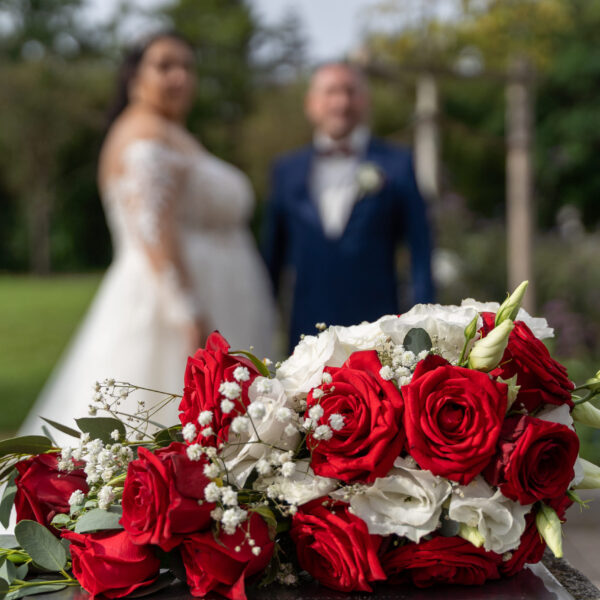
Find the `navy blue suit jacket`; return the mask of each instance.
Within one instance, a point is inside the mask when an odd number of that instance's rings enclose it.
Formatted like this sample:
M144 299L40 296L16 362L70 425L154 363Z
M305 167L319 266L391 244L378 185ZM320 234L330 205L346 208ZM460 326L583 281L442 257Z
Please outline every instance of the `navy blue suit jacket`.
M399 243L407 243L410 249L414 302L432 302L433 296L430 263L431 243L425 205L416 185L411 156L407 150L372 138L362 162L376 163L384 174L384 184L378 192L363 197L356 202L344 233L337 239L328 238L324 233L316 204L311 197L309 180L314 151L311 145L277 160L272 171L271 197L266 212L264 255L276 291L282 269L288 265L296 272L290 328L290 347L294 346L302 333L315 334L315 323L324 322L328 325L348 325L375 320L385 314L393 314L399 311L397 276L394 251Z

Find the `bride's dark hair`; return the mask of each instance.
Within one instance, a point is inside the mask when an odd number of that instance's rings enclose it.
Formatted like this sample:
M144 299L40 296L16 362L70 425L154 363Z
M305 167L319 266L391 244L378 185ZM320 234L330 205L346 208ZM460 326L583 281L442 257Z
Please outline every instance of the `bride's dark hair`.
M179 33L173 30L168 30L155 33L147 37L143 40L130 48L125 53L117 74L116 89L111 105L107 113L107 130L129 103L129 91L130 85L136 74L140 64L146 52L152 44L161 39L173 39L183 43L193 49L191 42Z

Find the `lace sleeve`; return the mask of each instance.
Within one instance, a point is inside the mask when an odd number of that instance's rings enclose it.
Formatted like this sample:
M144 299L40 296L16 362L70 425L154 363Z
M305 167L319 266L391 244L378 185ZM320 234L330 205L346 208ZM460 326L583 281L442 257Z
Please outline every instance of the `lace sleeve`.
M138 139L125 148L122 158L123 163L124 207L131 233L143 248L155 273L159 279L159 289L166 301L168 317L179 324L187 323L199 316L200 308L193 294L189 279L180 255L175 225L175 210L185 179L185 157L156 139Z

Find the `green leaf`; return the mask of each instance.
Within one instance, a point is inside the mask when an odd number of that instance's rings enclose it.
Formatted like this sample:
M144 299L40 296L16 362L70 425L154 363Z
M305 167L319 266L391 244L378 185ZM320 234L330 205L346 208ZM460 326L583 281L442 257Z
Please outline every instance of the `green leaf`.
M183 437L181 435L181 425L177 425L171 427L162 429L155 434L154 440L157 445L164 446L168 446L171 442L176 441L183 441Z
M14 564L10 561L6 560L0 567L0 578L7 581L10 585L17 578L17 569Z
M50 593L62 590L67 587L66 584L50 584L46 583L42 580L34 580L40 582L40 585L21 587L13 591L6 595L6 600L14 600L28 596L44 593Z
M123 529L119 522L122 515L122 511L121 507L115 506L111 506L108 510L100 509L99 508L91 510L78 519L75 528L75 533L85 533L103 530L114 530Z
M57 513L53 518L50 524L56 527L59 527L67 525L71 520L70 516L67 514L61 513Z
M404 339L403 344L406 350L410 350L416 355L423 351L429 351L432 347L432 342L428 332L421 328L412 328L407 333Z
M536 524L538 531L545 541L550 549L557 558L562 558L563 554L562 547L562 536L561 523L557 515L556 511L546 504L541 503L540 508L536 516Z
M132 593L128 594L127 598L138 598L146 596L154 593L171 585L175 581L175 577L169 572L166 572L161 574L155 582L145 587L139 588Z
M33 435L29 436L23 436L0 441L0 457L14 454L23 455L34 455L43 453L53 448L53 446L49 439L44 436Z
M64 548L58 539L44 526L34 521L26 520L22 520L15 526L15 535L19 543L32 559L34 563L44 569L55 572L59 572L65 568L67 561L66 553Z
M57 422L44 417L39 417L44 421L59 431L73 437L77 438L81 438L81 433L78 431L72 428Z
M92 439L99 439L106 443L112 443L115 441L111 438L111 434L115 429L118 430L121 438L126 438L126 429L124 423L117 419L108 417L83 417L75 420L78 426L82 432L89 433Z
M277 528L278 524L275 516L271 509L265 506L258 506L260 507L253 508L252 511L258 513L264 519L267 524L269 532L271 539L275 538L277 532Z
M5 597L8 592L9 588L9 585L7 581L3 579L0 579L0 598L1 598Z
M14 482L17 475L17 471L15 468L9 477L3 493L2 499L0 502L0 523L6 528L8 527L15 497L17 490L16 484Z
M441 526L438 531L442 536L449 537L454 537L458 535L460 531L460 523L448 517L443 517L441 520Z
M238 350L228 352L231 355L241 354L250 360L254 365L262 376L269 378L270 374L268 369L264 363L257 357L253 354L247 351Z
M0 548L11 549L19 548L19 544L16 539L14 535L8 534L2 534L0 537Z
M17 579L24 580L28 573L29 569L29 565L25 563L25 564L20 565L15 567L16 569Z

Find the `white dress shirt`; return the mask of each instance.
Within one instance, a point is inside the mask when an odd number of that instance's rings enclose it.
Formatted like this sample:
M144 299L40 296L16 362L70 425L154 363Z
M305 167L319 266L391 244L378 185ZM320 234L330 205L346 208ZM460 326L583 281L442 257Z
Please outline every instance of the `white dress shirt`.
M348 137L342 140L334 140L320 131L314 134L314 144L316 152L310 177L310 189L318 210L324 232L329 237L335 239L341 237L346 227L355 204L359 196L359 186L357 178L357 173L359 165L363 159L370 137L370 132L368 127L362 125L355 128Z

